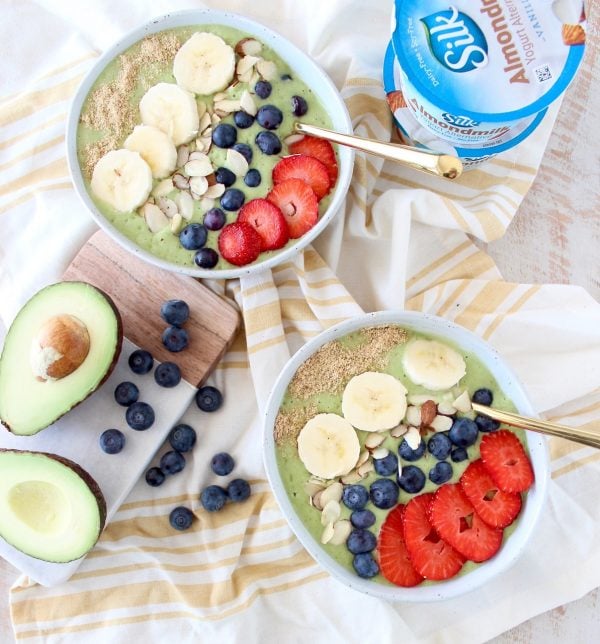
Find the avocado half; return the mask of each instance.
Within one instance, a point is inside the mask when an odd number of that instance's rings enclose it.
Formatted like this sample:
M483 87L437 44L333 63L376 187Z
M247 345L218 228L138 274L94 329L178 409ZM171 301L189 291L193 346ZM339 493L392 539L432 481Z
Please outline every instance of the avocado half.
M108 377L115 366L121 350L123 335L120 315L110 297L92 285L82 282L61 282L47 287L35 294L21 309L7 333L0 361L0 421L15 435L32 435L47 427L94 392Z
M78 559L88 552L96 543L104 527L106 518L106 504L100 488L91 476L77 464L65 458L50 453L0 449L0 537L25 554L49 562L62 563Z

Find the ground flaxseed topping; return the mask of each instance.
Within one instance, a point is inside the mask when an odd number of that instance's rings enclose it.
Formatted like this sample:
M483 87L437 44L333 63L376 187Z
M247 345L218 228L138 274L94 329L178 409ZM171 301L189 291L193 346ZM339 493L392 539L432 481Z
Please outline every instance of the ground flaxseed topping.
M308 421L318 413L317 405L307 405L305 406L290 407L280 410L275 420L274 433L274 439L277 444L281 445L295 440L303 427Z
M139 87L144 91L154 84L165 69L165 64L169 66L182 43L174 33L162 32L145 37L131 53L119 56L119 70L116 79L98 86L88 98L80 119L81 123L102 133L101 139L87 145L84 151L83 168L86 175L90 178L97 161L107 152L120 146L123 140L133 129L139 118L139 109L137 103L132 100L132 96Z

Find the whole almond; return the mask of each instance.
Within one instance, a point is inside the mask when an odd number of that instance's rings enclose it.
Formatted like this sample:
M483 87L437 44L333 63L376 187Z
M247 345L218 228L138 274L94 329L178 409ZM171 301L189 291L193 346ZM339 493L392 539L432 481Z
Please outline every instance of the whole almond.
M428 427L433 420L437 414L437 407L436 403L432 400L427 400L422 404L421 409L421 427Z

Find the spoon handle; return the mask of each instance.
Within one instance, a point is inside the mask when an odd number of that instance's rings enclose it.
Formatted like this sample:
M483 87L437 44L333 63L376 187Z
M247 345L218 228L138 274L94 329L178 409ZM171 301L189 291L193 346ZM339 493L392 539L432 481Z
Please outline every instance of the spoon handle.
M378 156L405 164L417 169L431 174L449 179L456 179L461 175L463 168L462 163L459 158L446 154L427 151L407 146L379 141L341 133L312 125L296 122L294 126L295 132L309 135L324 139Z
M540 433L562 438L596 448L600 448L600 433L595 431L582 428L575 428L569 427L548 421L525 417L511 412L503 411L475 403L472 403L473 410L478 413L503 423Z

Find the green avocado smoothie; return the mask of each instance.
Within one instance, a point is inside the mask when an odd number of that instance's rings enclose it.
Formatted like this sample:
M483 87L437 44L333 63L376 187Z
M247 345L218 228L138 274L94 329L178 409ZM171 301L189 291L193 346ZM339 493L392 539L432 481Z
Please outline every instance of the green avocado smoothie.
M194 199L192 215L177 228L167 226L153 233L138 209L126 212L118 211L96 195L91 187L92 173L97 162L109 151L120 149L135 126L142 123L138 104L148 89L159 83L177 83L173 71L173 60L179 49L194 33L207 32L217 35L236 51L236 64L246 55L238 47L246 39L257 40L235 28L210 24L171 29L147 36L110 62L95 81L83 105L77 132L77 153L87 191L101 213L116 229L143 249L161 259L186 267L194 267L194 251L185 249L179 242L179 233L186 224L203 222L205 212L212 207L219 207L219 199ZM270 69L271 94L262 99L255 91L256 78L261 78L258 72L245 82L237 71L233 81L224 91L209 95L195 95L200 114L214 115L216 101L239 101L244 92L250 93L257 109L265 105L274 105L280 109L283 117L280 125L273 131L282 143L280 154L264 154L255 144L256 135L264 130L255 119L249 127L237 127L237 142L249 145L253 152L248 168L259 170L261 183L253 188L245 184L244 176L237 176L231 187L243 191L246 201L266 196L273 186L272 169L283 156L290 154L287 138L291 136L294 120L330 128L331 120L308 84L270 48L260 42L260 50L254 57L265 63L275 63ZM206 152L215 170L227 164L227 150L212 144ZM292 99L295 95L305 99L308 108L305 114L298 116L293 114ZM209 230L205 247L217 249L218 231ZM219 113L220 123L235 125L233 113ZM214 270L236 268L220 256ZM162 197L176 201L179 190L175 187L170 191L161 193ZM319 202L319 216L327 209L330 199L329 194ZM237 220L238 211L225 211L227 224ZM279 251L263 251L256 261L262 261ZM153 189L161 183L161 179L153 178ZM192 139L189 146L193 153L195 144ZM297 241L290 239L284 248Z
M275 423L274 434L277 465L285 490L296 513L315 540L336 561L349 570L353 570L353 556L344 543L334 545L321 542L324 531L321 512L311 501L311 484L319 480L306 469L299 455L298 436L309 420L319 414L329 413L343 416L342 395L349 381L359 374L370 372L389 374L401 382L407 390L408 411L401 424L406 425L410 407L419 407L427 400L433 400L445 413L450 414L453 401L468 391L469 401L475 391L484 388L493 392L493 407L514 412L514 406L504 394L493 376L477 357L447 340L421 334L390 325L363 329L325 344L298 369L288 386ZM464 361L467 370L456 384L444 390L432 390L411 380L403 360L408 346L416 340L436 340L457 352ZM426 483L418 493L434 492L439 487L429 479L428 473L439 462L426 448L423 455L410 463L399 456L398 461L402 467L413 465L419 467L425 475ZM456 462L448 456L445 461L452 466L452 475L447 483L456 483L470 463L479 458L480 432L475 443L466 448L468 459ZM379 432L383 439L379 446L396 455L405 435L393 429ZM365 507L376 516L375 524L368 529L377 536L389 510L379 509L370 500ZM382 476L371 469L356 483L368 489L373 482ZM364 454L366 440L371 440L375 432L355 430L360 444L360 451ZM398 503L405 504L415 495L400 489ZM434 430L421 427L420 432L425 444L434 434ZM341 511L340 520L350 519L351 511L340 501ZM479 565L467 560L459 574L463 574ZM454 417L476 417L472 411L461 412L454 409ZM390 584L381 573L372 578L382 584ZM504 529L504 540L514 531L514 523ZM512 430L524 445L523 431ZM344 477L337 476L335 480L345 484ZM386 478L397 481L395 473ZM332 480L322 480L324 487Z

